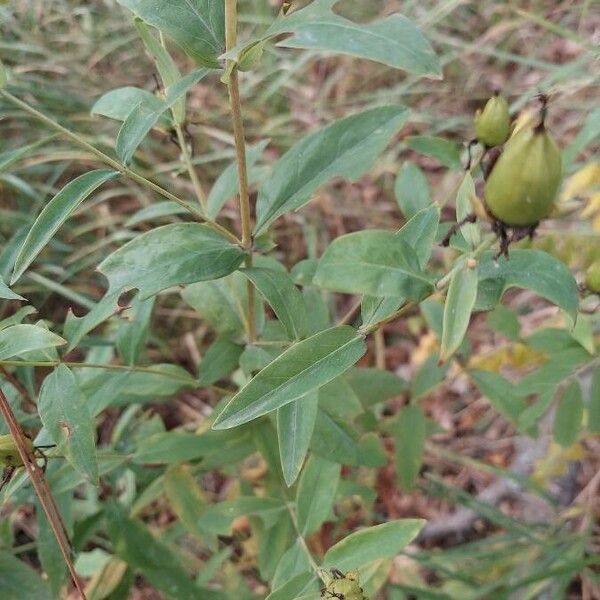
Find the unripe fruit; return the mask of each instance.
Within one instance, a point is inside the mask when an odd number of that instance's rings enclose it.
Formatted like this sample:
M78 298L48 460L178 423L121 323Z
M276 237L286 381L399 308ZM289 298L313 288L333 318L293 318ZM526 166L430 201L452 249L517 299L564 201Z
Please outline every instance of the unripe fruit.
M504 150L495 164L485 184L484 195L487 208L494 217L506 225L517 227L533 226L550 214L562 177L562 163L560 150L554 139L546 130L543 122L534 128L526 128L521 130L506 143Z
M488 147L492 147L503 144L509 138L510 128L510 118L508 104L504 97L496 93L493 97L489 99L482 111L477 111L474 119L475 125L476 138L482 144Z
M596 294L600 294L600 259L592 263L590 267L587 269L586 274L585 284L588 290Z

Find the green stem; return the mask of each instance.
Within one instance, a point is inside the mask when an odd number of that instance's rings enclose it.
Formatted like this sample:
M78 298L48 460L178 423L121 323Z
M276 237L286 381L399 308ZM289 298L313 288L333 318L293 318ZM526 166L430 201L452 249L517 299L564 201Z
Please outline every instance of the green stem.
M88 363L65 361L36 361L14 360L1 360L0 365L5 366L20 366L53 368L62 365L72 368L86 368L99 369L118 370L159 375L166 378L177 380L190 384L197 385L197 381L191 377L187 377L165 372L147 367L107 364Z
M78 134L61 125L54 120L8 92L0 88L0 95L5 99L25 112L72 140L98 158L103 162L128 178L170 200L175 202L183 207L200 220L205 221L208 226L217 231L234 243L240 244L240 239L224 227L212 220L206 217L202 209L194 206L179 197L112 158L91 144L87 142Z
M318 577L320 577L319 572L319 567L314 559L310 550L302 534L299 529L295 508L291 502L286 502L286 507L288 511L295 531L297 535L297 538L306 554L308 560L313 570Z
M181 152L182 158L187 170L197 198L203 209L203 212L206 213L207 206L206 205L206 197L204 191L197 175L196 171L192 162L192 158L190 153L180 124L175 121L175 129Z
M242 233L242 247L247 253L245 264L247 268L252 267L252 247L253 243L250 210L249 190L246 157L246 147L239 88L238 73L237 69L234 65L228 80L228 89L234 134L239 184L239 204ZM226 50L232 49L237 44L237 0L225 0ZM256 327L254 305L254 284L248 279L247 286L247 302L248 342L253 343L256 338ZM231 67L231 61L228 61L228 66Z

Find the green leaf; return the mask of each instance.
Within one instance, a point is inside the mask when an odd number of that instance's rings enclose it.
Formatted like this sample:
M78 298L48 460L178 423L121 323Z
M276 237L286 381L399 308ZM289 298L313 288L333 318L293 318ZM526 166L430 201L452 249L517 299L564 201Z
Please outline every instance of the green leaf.
M21 300L25 301L26 299L12 291L4 282L0 275L0 299L17 300Z
M458 271L454 273L451 279L444 307L442 339L441 340L440 361L445 362L460 346L466 333L477 294L478 277L476 268L469 268L466 263Z
M303 540L296 538L295 542L290 546L281 558L278 563L271 582L271 589L276 590L298 575L309 573L311 568L309 560Z
M164 478L165 493L173 510L187 531L193 533L199 537L204 538L206 532L198 527L198 522L205 510L206 502L202 495L196 479L193 474L191 468L187 465L178 464L170 466L166 471Z
M600 367L593 372L588 409L588 430L592 433L600 433Z
M134 298L130 308L123 313L124 318L117 331L116 340L116 346L121 357L126 364L133 365L137 363L146 346L154 304L154 297L141 301L138 297Z
M246 276L255 286L271 307L291 340L304 338L309 332L309 318L307 309L301 293L296 287L287 272L255 267L240 270L242 274Z
M145 23L139 19L135 19L135 26L147 50L153 57L162 81L163 85L167 89L181 79L181 75L179 70L173 59L162 44L154 37ZM174 119L176 123L182 124L185 118L185 98L181 98L172 105L171 110Z
M235 284L235 277L231 276L217 280L192 284L187 286L181 293L183 300L193 308L219 333L238 332L244 332L244 320L242 291L238 293L238 288Z
M213 384L232 372L239 364L239 360L244 348L223 336L217 338L208 349L202 358L199 371L199 385L206 386Z
M340 465L312 454L308 461L300 479L296 497L298 527L301 534L305 536L318 530L322 523L329 518L332 510L340 477L341 469Z
M6 87L8 80L7 70L6 69L2 61L0 61L0 89L2 89Z
M581 389L577 381L573 381L566 389L559 401L557 407L554 422L554 438L557 443L564 447L568 447L574 444L577 440L581 427L584 411L584 407Z
M183 223L161 226L137 237L107 257L97 268L108 278L110 286L108 293L137 288L141 299L145 299L171 286L220 278L234 271L241 263L244 257L243 251L206 225L194 223Z
M337 568L341 570L346 571L360 567L370 562L383 558L390 558L395 556L409 543L414 539L425 524L425 520L417 519L401 519L370 527L352 533L329 549L324 558L324 565Z
M498 412L514 424L517 424L520 416L527 406L524 394L520 393L516 387L502 376L496 373L485 371L476 370L470 372L470 376L481 392Z
M305 572L297 575L288 580L282 585L273 591L267 596L266 600L288 600L292 598L296 599L300 597L315 600L319 599L319 589L317 577L311 572ZM304 594L310 591L310 596Z
M134 107L127 116L120 129L116 140L115 151L120 160L125 164L129 163L135 151L149 132L156 124L165 111L179 104L189 89L199 81L208 73L208 69L199 69L190 73L166 89L164 100L159 107L154 108L154 103L149 105L143 101Z
M247 431L237 432L219 432L211 431L205 432L200 435L181 431L170 431L157 433L141 440L134 456L134 462L138 464L170 464L207 458L219 455L223 457L229 454L233 458L240 459L254 451L255 447Z
M412 162L407 161L402 166L398 173L395 184L395 194L398 205L404 216L409 219L416 215L420 211L428 207L431 203L431 197L428 182L421 169Z
M407 389L407 383L402 378L391 372L372 368L353 368L344 375L344 378L358 397L364 408L367 409L377 404L385 401L401 394Z
M418 475L421 468L426 436L426 420L421 407L414 405L402 407L394 427L396 468L400 487L405 490L409 490L413 488Z
M224 2L211 0L171 0L167 2L160 0L118 0L120 4L126 7L142 19L162 32L176 43L191 57L199 64L209 67L219 67L218 57L225 51Z
M475 186L472 176L469 170L465 174L457 192L456 203L456 212L457 222L460 222L473 212L471 205L471 197L476 195ZM460 229L462 235L473 250L479 245L481 236L478 224L472 223L463 225Z
M237 193L239 187L238 168L235 161L222 172L213 185L207 199L207 214L210 218L215 219L225 203ZM246 148L246 163L248 171L249 184L251 185L257 182L264 171L255 167L255 163L260 159L270 140L265 140Z
M444 138L428 136L410 136L406 141L409 148L421 154L435 158L443 165L451 169L461 169L460 153L457 145L453 142Z
M4 600L52 600L53 596L49 587L36 571L24 562L16 558L12 553L5 551L0 551L0 597Z
M172 201L165 201L161 202L156 202L140 209L125 221L125 227L132 227L146 221L150 221L173 215L188 214L188 210L176 202Z
M210 592L202 590L196 586L181 565L181 559L174 554L167 545L154 538L142 522L127 517L122 509L114 506L105 512L109 534L112 541L115 554L129 565L133 570L142 574L149 583L168 598L175 600L196 600L200 597L207 600L211 598Z
M272 221L289 211L298 209L309 201L316 190L324 183L335 177L343 177L356 181L371 168L377 158L406 119L408 112L404 107L387 106L368 110L337 121L307 136L293 146L275 165L272 175L260 189L257 204L257 221L255 232L260 235Z
M47 518L38 518L37 553L43 570L51 586L54 597L60 599L60 591L63 586L68 572L67 567L57 542L50 523ZM72 525L73 517L72 513L73 497L72 490L53 495L69 536L72 536ZM36 505L36 512L38 516L43 514L43 509L37 500Z
M347 421L351 421L363 412L363 407L357 395L346 379L347 373L333 380L319 389L319 407L331 415Z
M282 470L286 484L290 487L295 481L302 467L311 439L317 414L319 399L317 391L313 390L305 396L278 409L277 414L277 429L280 455Z
M512 310L502 305L499 305L487 315L487 323L489 327L498 332L510 340L514 341L518 341L520 337L520 332L521 326L517 314Z
M134 106L143 104L154 110L160 110L164 104L162 100L147 90L131 86L127 86L108 91L96 100L90 111L92 115L98 115L113 119L124 122ZM168 117L164 116L162 125L167 126L169 122Z
M396 234L398 238L403 240L406 244L412 248L418 259L421 268L425 268L430 258L436 238L436 234L438 229L440 216L440 210L438 206L434 204L416 213Z
M28 234L18 255L15 264L11 284L18 280L19 278L51 239L60 227L83 201L100 186L119 175L117 171L106 169L100 169L81 175L63 187L41 211Z
M519 287L531 290L563 309L575 319L579 301L577 284L568 268L554 257L542 251L526 249L524 250L511 250L509 260L503 258L495 259L493 253L489 252L482 256L478 267L479 277L478 295L475 310L491 310L499 303L505 291L511 287Z
M218 416L212 427L216 429L225 429L238 426L281 407L330 381L350 368L366 351L364 340L351 326L338 326L323 331L293 345L262 370L243 388L237 393Z
M379 297L399 297L417 300L432 289L432 282L422 273L417 255L402 237L390 231L380 230L368 230L347 234L336 238L328 247L320 261L313 282L323 288L346 293L366 294Z
M87 404L70 369L64 365L60 365L49 375L45 378L40 390L38 401L38 410L43 423L54 443L64 449L65 455L74 468L85 476L94 484L98 485L98 466L96 458L95 437L95 425Z
M339 464L356 465L360 464L359 458L360 450L357 431L351 425L330 415L326 411L319 409L310 446L311 451L315 454Z
M439 357L436 353L429 357L421 366L411 381L411 396L412 400L416 400L430 391L443 380L449 367L449 363L439 365Z
M67 343L64 339L42 327L34 325L24 324L18 324L3 328L0 332L0 360L5 360L16 357L31 351L53 348Z
M400 14L394 14L384 19L368 24L358 24L332 12L331 8L340 0L315 0L305 8L277 19L266 33L265 38L273 37L285 33L294 34L279 42L280 46L345 54L382 63L386 65L420 75L442 76L440 63L431 46L422 33L413 23Z
M217 535L228 535L233 521L238 517L246 515L260 517L268 528L275 525L283 513L287 513L286 506L280 498L249 496L242 496L234 500L221 502L209 506L199 522L200 526Z

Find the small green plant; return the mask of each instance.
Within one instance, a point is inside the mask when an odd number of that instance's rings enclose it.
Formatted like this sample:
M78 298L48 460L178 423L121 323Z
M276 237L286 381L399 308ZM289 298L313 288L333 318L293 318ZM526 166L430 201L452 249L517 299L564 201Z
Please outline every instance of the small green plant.
M353 57L434 80L442 77L441 61L420 28L399 13L368 23L357 23L333 11L337 0L315 0L300 8L286 1L279 11L266 12L248 37L240 40L237 0L120 0L158 76L155 92L131 85L103 91L90 109L94 124L118 123L113 148L103 135L84 134L51 116L22 85L18 68L0 66L1 105L49 129L51 134L0 156L3 169L58 138L68 143L67 159L99 165L64 181L57 171L46 188L60 188L5 228L0 263L0 297L11 310L0 322L1 407L10 431L0 438L0 462L9 468L25 466L48 522L40 517L39 559L45 578L1 550L0 579L13 573L37 591L39 598L64 597L68 590L67 569L82 598L128 598L137 574L168 599L366 600L385 590L394 599L421 593L426 597L496 598L522 589L528 598L547 585L554 588L553 573L577 574L597 563L583 535L560 539L553 527L531 531L492 509L484 517L514 537L492 539L503 559L501 567L477 551L447 558L461 575L445 591L416 574L411 582L387 584L393 557L402 554L445 579L450 569L434 555L405 549L427 530L423 518L385 518L374 508L373 473L392 461L402 490L444 485L420 475L428 438L439 429L420 402L456 368L487 398L494 411L523 436L537 436L540 419L557 407L552 426L555 443L567 450L598 430L598 323L569 268L552 254L525 244L498 258L496 232L469 217L488 146L503 150L485 182L484 201L497 222L527 228L548 217L564 174L561 153L542 121L509 137L509 105L500 95L491 99L475 122L476 134L485 151L465 171L455 143L439 137L398 135L412 115L399 103L372 102L289 143L275 162L265 150L272 143L245 112L243 78L272 71L296 50ZM285 256L280 224L315 199L331 180L356 182L375 167L386 149L401 145L440 161L457 181L452 196L455 218L450 222L442 199L432 199L424 174L410 162L400 168L395 189L403 224L400 228L362 229L317 244L307 227L305 258ZM234 161L215 176L209 194L198 167L205 159L189 132L193 121L189 98L199 84L208 82L213 93L226 99L231 133L207 134L231 140ZM386 324L413 317L436 338L435 348L409 382L382 367L379 352L372 368L370 345L381 348ZM529 372L516 383L476 362L467 334L473 313L486 313L489 325L530 358ZM517 313L501 304L508 288L525 288L558 308L558 325L522 333ZM144 199L145 205L125 220L86 222L88 206L126 194ZM49 289L86 308L83 314L30 322L36 306L43 307ZM171 429L149 407L188 393L193 399L188 420ZM152 319L161 310L190 314L202 330L180 332L173 323L161 328ZM33 498L23 478L6 479L2 498L18 505ZM202 358L197 369L182 368L173 342L183 335ZM57 445L47 479L35 469L36 448ZM359 507L352 532L343 528L338 506L350 497ZM174 524L159 536L152 533L159 505L167 503ZM176 156L159 167L147 159L156 138ZM326 522L335 523L330 544L310 543ZM261 584L249 590L240 557L246 550L254 559L245 574ZM592 371L595 383L588 397L580 387L579 374ZM89 232L106 228L106 236L84 247L78 244ZM25 178L8 180L25 198L32 196ZM112 425L97 436L97 419L110 413ZM352 294L354 303L341 312L334 299ZM462 574L462 562L480 561L481 569ZM84 220L63 240L62 229L83 215ZM19 443L34 458L27 463L14 452ZM1 531L3 545L12 546L11 532ZM181 73L182 53L194 67ZM527 573L527 559L536 567L536 579ZM100 284L103 292L99 300L89 291ZM514 547L524 560L510 562ZM594 270L586 285L595 292ZM402 398L388 412L385 403ZM66 561L57 561L56 543ZM22 431L36 432L33 443ZM451 595L457 580L461 596ZM564 592L570 579L556 584Z

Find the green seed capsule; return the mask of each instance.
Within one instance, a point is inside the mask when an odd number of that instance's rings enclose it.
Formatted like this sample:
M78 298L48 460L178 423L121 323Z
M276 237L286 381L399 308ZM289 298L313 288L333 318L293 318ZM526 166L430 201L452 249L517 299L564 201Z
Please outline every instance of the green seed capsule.
M596 294L600 294L600 260L597 260L591 264L591 266L587 269L586 274L585 284L588 290Z
M526 128L520 131L507 142L501 155L495 164L485 184L484 195L486 206L495 218L507 225L518 227L532 226L548 216L552 209L562 177L562 164L560 148L541 122L536 128Z
M510 131L510 118L508 104L505 98L499 94L495 94L486 104L483 111L477 111L474 119L476 136L477 140L482 144L488 147L494 147L502 144L508 139Z

